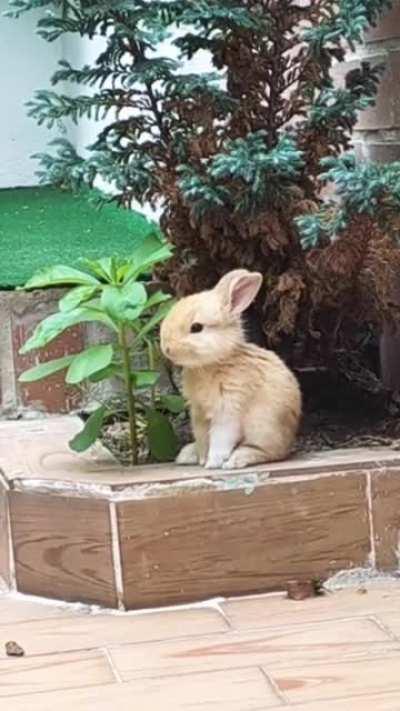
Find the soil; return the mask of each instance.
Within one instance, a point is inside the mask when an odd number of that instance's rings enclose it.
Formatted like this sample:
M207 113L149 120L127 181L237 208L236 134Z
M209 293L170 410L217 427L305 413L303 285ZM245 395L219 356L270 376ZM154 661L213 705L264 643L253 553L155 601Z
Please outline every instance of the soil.
M304 408L304 415L296 446L296 452L304 452L342 448L369 447L383 447L400 448L400 404L396 394L384 391L381 386L372 391L360 389L359 383L331 373L312 372L298 374L303 394Z
M104 426L102 434L102 442L106 447L121 464L128 466L131 464L131 455L129 443L129 427L127 421L120 421ZM181 446L190 441L191 435L189 419L186 415L180 415L172 418L172 423L177 434ZM140 464L146 464L151 462L147 445L144 426L139 425L137 434L138 438L138 456Z

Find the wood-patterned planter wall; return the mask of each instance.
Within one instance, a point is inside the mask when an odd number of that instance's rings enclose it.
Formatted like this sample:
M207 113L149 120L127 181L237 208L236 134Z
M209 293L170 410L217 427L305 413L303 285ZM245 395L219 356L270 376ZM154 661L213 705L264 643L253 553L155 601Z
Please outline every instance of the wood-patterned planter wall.
M196 468L160 466L121 470L100 447L83 457L69 451L66 443L79 426L73 418L60 418L34 422L0 423L0 464L3 470L0 503L0 574L21 592L53 598L131 609L201 600L215 596L233 596L282 589L289 579L324 578L344 568L373 567L387 571L397 571L400 522L400 454L389 450L352 450L326 453L245 472L205 472Z

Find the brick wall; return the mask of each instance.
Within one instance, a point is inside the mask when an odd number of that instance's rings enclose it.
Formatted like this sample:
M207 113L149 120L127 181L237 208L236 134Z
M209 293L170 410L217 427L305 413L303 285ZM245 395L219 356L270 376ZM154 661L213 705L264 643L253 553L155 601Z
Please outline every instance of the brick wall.
M0 291L0 418L11 418L20 415L40 413L61 414L83 409L90 409L97 404L113 397L122 396L125 400L125 390L121 382L115 379L109 380L80 389L65 384L65 372L57 373L43 380L28 384L21 384L17 381L21 373L39 363L79 352L93 345L110 341L110 333L108 329L95 322L68 329L44 349L23 355L19 353L21 347L33 332L38 323L58 310L58 302L65 293L64 289L43 289L30 292L18 291ZM150 292L159 290L162 285L155 283L148 287ZM168 382L164 374L160 382L161 386L168 388ZM139 357L136 363L137 367L147 367Z
M387 162L400 160L400 0L395 0L391 11L387 12L378 26L370 31L365 39L365 46L358 48L355 56L349 56L346 69L362 59L375 63L383 63L387 66L380 85L375 106L361 113L354 137L354 145L356 153L360 159L382 161ZM387 324L383 329L380 346L381 358L381 375L384 383L390 390L400 390L400 331L395 332ZM400 280L398 297L400 303Z
M67 386L64 379L65 372L58 373L41 381L23 385L18 383L19 374L40 362L79 352L86 347L109 340L109 335L97 324L91 323L69 329L62 334L39 353L35 351L24 355L19 354L20 348L32 333L37 324L49 315L57 311L57 303L65 292L61 289L49 289L30 292L8 291L0 292L0 417L13 417L25 412L62 414L89 406L97 401L98 397L102 399L121 391L113 381L91 386L90 391Z
M0 293L0 321L2 326L0 336L0 414L12 416L26 409L51 413L62 413L78 408L81 402L80 390L65 386L63 373L59 373L44 380L27 385L18 385L18 377L23 371L37 364L39 358L35 352L23 356L19 354L19 350L41 320L57 310L56 304L62 294L62 290L49 289L30 293L9 291ZM84 334L81 328L77 327L66 332L48 346L40 355L40 362L78 352L84 347Z
M386 65L386 70L380 85L376 106L361 114L355 138L355 146L361 158L383 161L400 160L400 0L395 0L392 10L385 15L378 27L368 33L364 47L357 51L357 58L367 59L374 63L383 61Z

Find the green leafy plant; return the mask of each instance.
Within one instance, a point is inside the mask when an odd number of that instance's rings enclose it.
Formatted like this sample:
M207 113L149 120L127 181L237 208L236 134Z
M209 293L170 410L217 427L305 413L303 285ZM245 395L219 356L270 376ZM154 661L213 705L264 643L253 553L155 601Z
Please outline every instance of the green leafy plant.
M179 396L158 394L156 387L160 377L157 327L171 305L171 297L160 290L150 294L145 277L154 266L170 257L170 248L156 237L149 237L129 259L103 258L96 261L84 260L83 270L60 265L42 270L27 282L25 289L41 288L70 285L71 289L59 300L59 310L42 321L22 347L21 354L43 348L69 327L87 322L98 322L109 329L111 341L89 347L76 354L41 363L23 373L20 378L21 383L34 382L60 371L66 371L65 379L68 384L97 383L115 377L124 383L126 393L132 465L138 462L138 417L145 419L149 450L156 460L171 460L177 452L178 443L167 413L176 413L184 407ZM112 405L102 404L89 416L83 429L69 444L76 451L84 451L98 438L104 422L112 413ZM146 368L135 365L145 360Z

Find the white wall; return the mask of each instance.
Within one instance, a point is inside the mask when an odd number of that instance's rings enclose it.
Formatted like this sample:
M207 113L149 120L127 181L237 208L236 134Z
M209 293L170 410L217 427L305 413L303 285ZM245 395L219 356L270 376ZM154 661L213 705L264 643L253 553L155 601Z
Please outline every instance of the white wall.
M37 20L41 15L37 12L30 12L16 20L5 18L1 16L8 6L8 0L0 0L0 95L5 98L0 110L0 188L33 185L37 184L37 163L29 157L34 153L46 150L47 146L53 135L57 135L61 132L55 127L51 133L45 126L39 127L35 120L28 118L25 102L31 98L36 90L50 88L50 77L55 70L59 59L65 58L75 67L80 68L85 64L92 64L104 46L105 40L99 37L91 41L72 35L64 35L59 42L49 43L37 36L35 32ZM83 119L76 125L68 121L65 125L66 135L81 154L85 155L86 149L95 139L101 129L101 123ZM184 69L184 71L207 71L211 69L206 53L200 53ZM64 87L58 84L55 90L72 95L79 93L87 94L90 90L88 86L80 87L68 83ZM176 58L176 51L167 41L161 49L162 55ZM153 212L149 206L142 207L136 206L150 217L157 218L157 212ZM110 188L101 182L97 185L104 190Z
M36 89L49 87L49 78L61 56L61 43L47 43L35 34L38 13L32 12L16 20L3 17L2 13L8 8L8 0L0 0L0 125L0 188L33 185L37 183L35 172L37 165L30 157L33 153L43 150L52 136L45 127L39 127L34 120L28 117L24 104L33 94Z
M79 68L86 64L92 65L105 46L106 40L102 37L96 37L91 40L81 38L75 35L64 35L62 49L63 57L69 61L74 67ZM81 119L77 125L72 122L67 122L66 127L68 137L81 156L87 154L87 148L94 142L102 127L111 121L114 117L109 113L106 120L98 122ZM184 68L184 72L211 71L212 69L208 55L204 52L199 52ZM158 220L160 209L153 210L149 205L140 205L138 203L131 206L142 212L151 219ZM164 42L156 53L172 58L177 58L177 52L170 42ZM68 83L64 90L72 96L80 93L87 94L92 90L88 86L80 87ZM112 191L112 187L99 179L96 182L97 187L107 192Z
M70 62L74 68L81 68L85 65L93 65L97 57L102 51L105 46L105 39L101 37L95 37L93 40L83 39L79 36L74 34L65 34L62 39L62 50L63 58ZM85 155L87 147L94 142L102 126L102 122L91 121L85 118L79 120L78 125L71 121L66 122L67 136L76 148L79 154ZM73 83L67 82L63 88L57 87L57 91L63 91L71 96L75 96L81 94L87 95L96 91L96 87L92 88L86 85L82 86Z

